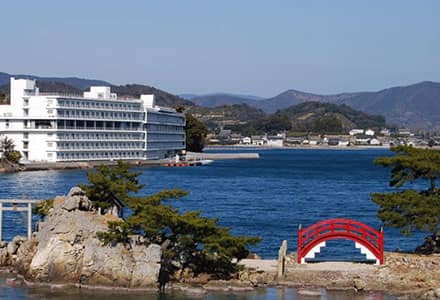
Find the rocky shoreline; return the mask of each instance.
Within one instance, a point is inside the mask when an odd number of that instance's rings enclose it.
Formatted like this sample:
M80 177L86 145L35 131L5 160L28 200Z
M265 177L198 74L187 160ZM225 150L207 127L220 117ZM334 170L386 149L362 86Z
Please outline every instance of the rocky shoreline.
M107 222L119 219L111 213L103 215L93 209L90 201L79 188L72 188L68 195L55 198L53 207L40 227L33 235L31 240L18 236L8 243L0 242L0 265L7 276L7 284L14 286L25 285L30 288L48 287L61 289L66 288L76 288L96 290L108 290L120 292L145 292L158 291L160 278L161 246L153 244L146 245L139 236L131 236L129 245L116 244L104 246L96 236L96 232L107 230ZM293 287L305 295L317 295L320 287L330 290L350 290L363 293L378 291L399 296L405 299L440 299L440 254L426 255L395 253L386 253L384 265L380 266L358 263L332 262L297 265L295 254L286 255L287 245L283 243L278 261L256 258L239 261L243 269L230 280L215 280L208 274L195 275L187 269L177 271L165 286L165 290L179 291L193 295L201 295L211 292L248 292L257 288L276 287Z

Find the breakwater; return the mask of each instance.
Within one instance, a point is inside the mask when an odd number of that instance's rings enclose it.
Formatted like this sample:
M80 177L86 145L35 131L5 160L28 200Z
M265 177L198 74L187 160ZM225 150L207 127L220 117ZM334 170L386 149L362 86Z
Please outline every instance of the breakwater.
M260 157L259 153L250 153L246 152L242 153L217 153L201 152L203 153L188 152L186 155L187 160L231 160L252 159L259 159Z

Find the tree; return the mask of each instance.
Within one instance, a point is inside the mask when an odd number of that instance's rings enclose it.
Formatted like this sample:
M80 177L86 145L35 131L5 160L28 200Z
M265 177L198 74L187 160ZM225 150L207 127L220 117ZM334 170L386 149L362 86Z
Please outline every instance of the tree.
M139 184L137 177L142 173L138 172L134 172L130 171L130 165L121 161L118 161L116 166L110 166L102 165L97 167L95 172L89 172L87 175L89 184L83 184L79 185L86 193L89 199L94 203L96 207L99 207L104 210L108 209L111 205L113 197L115 196L127 203L134 200L130 193L138 193L145 185Z
M137 182L138 173L126 172L125 164L123 169L122 166L99 168L96 173L92 173L91 181L87 186L87 193L92 201L102 201L101 196L105 197L108 193L103 193L103 189L113 190L126 198L131 214L126 220L109 222L108 231L96 234L103 243L113 245L119 243L129 245L131 235L137 235L142 236L146 245L152 243L161 244L163 251L161 266L161 271L171 275L178 269L189 269L196 274L201 273L208 273L220 278L227 278L232 273L237 271L237 265L232 262L232 258L243 259L249 254L248 246L256 244L259 240L258 238L232 235L229 228L220 226L217 219L203 217L199 211L190 211L182 213L170 205L164 202L168 199L176 199L185 196L187 192L180 190L165 190L146 197L140 197L128 193L135 190L139 191L138 184L135 188L125 182ZM113 185L113 178L122 179L116 190Z
M13 140L7 137L4 137L0 142L0 149L2 153L3 151L3 158L10 162L14 163L18 163L21 158L21 155L19 151L15 150L15 146Z
M409 235L415 230L429 231L435 234L439 231L440 217L440 189L436 187L436 182L440 175L440 151L431 149L419 149L408 146L398 146L391 149L397 155L390 157L380 157L375 160L375 164L387 167L392 167L391 172L391 178L389 184L392 187L401 188L407 183L411 184L415 182L421 183L424 181L428 183L425 189L418 190L410 189L388 193L378 193L372 194L372 201L379 205L378 217L383 221L386 226L395 227L400 228L403 235Z
M208 133L208 130L204 124L191 115L192 114L186 113L186 150L194 152L201 152L203 149L205 144L205 140Z

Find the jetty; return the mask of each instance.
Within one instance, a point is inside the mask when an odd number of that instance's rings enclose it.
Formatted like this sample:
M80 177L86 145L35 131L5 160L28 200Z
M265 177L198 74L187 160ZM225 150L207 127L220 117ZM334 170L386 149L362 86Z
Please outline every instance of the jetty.
M200 153L192 152L187 152L186 154L186 158L188 161L193 160L226 160L247 159L258 159L260 158L258 153L208 153L204 152Z

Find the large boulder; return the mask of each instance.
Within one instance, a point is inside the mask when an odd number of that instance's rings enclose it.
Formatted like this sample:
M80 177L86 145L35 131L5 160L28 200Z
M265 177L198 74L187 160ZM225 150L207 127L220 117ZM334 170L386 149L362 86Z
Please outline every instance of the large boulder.
M429 235L431 236L426 237L424 243L416 248L415 252L421 254L429 255L430 254L436 253L440 253L440 232L436 233L438 234Z
M159 245L143 245L138 237L134 238L134 242L129 245L116 244L104 246L102 242L96 237L96 232L107 232L107 222L118 220L115 216L107 215L101 215L95 211L83 210L80 203L90 203L88 198L81 190L73 188L66 197L56 197L53 210L51 210L35 235L32 244L20 240L21 246L15 250L15 245L6 247L17 254L16 267L28 280L51 283L64 283L94 285L118 287L152 287L156 285L160 269L161 249Z

